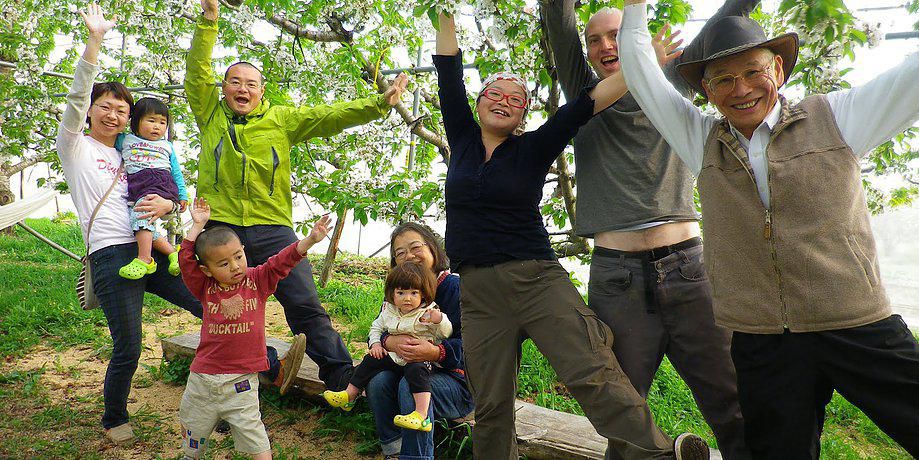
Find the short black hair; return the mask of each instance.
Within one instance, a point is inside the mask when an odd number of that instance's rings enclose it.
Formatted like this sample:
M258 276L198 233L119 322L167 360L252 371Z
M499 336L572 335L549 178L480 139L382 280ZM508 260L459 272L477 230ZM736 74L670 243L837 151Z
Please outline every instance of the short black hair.
M95 83L92 88L91 95L91 104L94 104L97 99L107 94L111 94L112 97L126 102L129 106L129 113L132 111L135 103L133 96L129 89L123 84L119 82L112 81L106 82ZM86 122L92 124L87 114L86 120Z
M131 111L130 126L132 133L139 136L139 125L142 118L147 115L152 114L161 115L166 117L167 126L171 139L172 129L172 119L167 105L162 101L156 98L150 97L145 97L138 100L134 105Z
M196 238L195 245L195 254L198 261L199 265L205 265L207 254L212 248L230 243L232 240L240 241L238 235L229 227L222 225L218 225L206 229Z
M241 65L250 67L259 72L260 79L260 83L264 84L264 77L261 70L256 66L250 62L246 61L238 61L227 68L224 75L224 81L227 81L229 71L233 68Z

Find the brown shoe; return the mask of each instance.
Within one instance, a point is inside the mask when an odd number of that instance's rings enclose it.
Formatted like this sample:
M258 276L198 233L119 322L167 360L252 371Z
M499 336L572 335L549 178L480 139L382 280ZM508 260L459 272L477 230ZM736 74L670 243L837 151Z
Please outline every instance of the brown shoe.
M281 368L277 377L273 383L281 388L278 389L282 395L286 393L297 374L301 365L304 356L306 343L306 336L302 333L295 336L293 341L284 357L280 358Z
M675 456L676 460L709 460L710 456L710 452L709 447L705 441L697 435L690 433L683 433L676 438L674 445Z
M130 423L124 423L124 424L105 430L105 434L108 439L112 441L115 445L122 446L131 444L135 439L135 437Z

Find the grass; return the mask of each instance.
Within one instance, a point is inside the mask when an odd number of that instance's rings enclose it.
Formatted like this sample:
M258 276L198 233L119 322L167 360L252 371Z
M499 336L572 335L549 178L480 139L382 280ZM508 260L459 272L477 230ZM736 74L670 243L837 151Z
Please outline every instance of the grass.
M102 359L107 359L111 344L101 310L83 311L78 306L73 288L80 265L17 228L13 237L0 235L0 338L0 353L8 361L23 356L39 345L61 350L88 343ZM82 448L99 438L98 421L101 416L101 395L68 402L51 402L40 378L45 369L29 372L14 371L0 374L0 457L101 458L100 454ZM365 342L369 326L379 311L386 261L346 256L329 284L318 293L334 319L347 328L342 334L356 358L364 355L360 344ZM823 457L835 459L901 459L910 457L877 428L862 412L836 394L827 409L827 421L822 441ZM313 415L321 415L321 428L308 435L331 439L356 438L358 452L378 452L371 414L365 404L347 416L294 398L282 397L273 389L262 391L262 407L268 426L296 424ZM712 434L695 405L690 391L665 359L649 392L649 404L659 426L671 436L687 430L698 433L714 445ZM523 346L518 397L548 408L579 414L584 412L557 380L554 370L529 340ZM78 229L70 222L53 222L46 219L28 220L28 225L80 255L84 250ZM437 458L467 458L470 447L467 427L438 426ZM174 361L140 370L134 380L144 387L156 380L184 386L189 361ZM140 440L151 445L175 442L162 432L164 416L143 408L133 415ZM171 306L152 295L145 299L145 322L150 322ZM232 441L225 440L211 449L208 458L241 458L232 453ZM275 459L300 458L305 454L295 446L275 445ZM313 257L316 274L321 270L321 258ZM63 366L56 362L54 370L61 373ZM48 433L54 433L54 439L46 439Z

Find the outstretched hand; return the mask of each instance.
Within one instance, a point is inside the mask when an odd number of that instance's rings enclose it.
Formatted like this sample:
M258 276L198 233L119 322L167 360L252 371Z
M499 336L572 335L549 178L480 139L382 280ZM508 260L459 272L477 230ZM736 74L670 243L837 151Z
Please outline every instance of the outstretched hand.
M683 50L676 49L683 43L683 39L675 40L681 32L678 29L671 34L669 32L671 28L668 22L657 32L652 40L652 44L660 66L664 67L682 55Z
M306 239L312 244L315 244L323 240L329 232L331 223L331 217L327 214L321 217L314 225L310 233Z
M194 205L191 211L191 216L193 223L202 226L208 222L211 213L209 205L205 198L197 197L194 201Z
M117 17L113 15L110 19L105 19L103 9L95 3L90 3L87 7L86 11L78 11L83 19L90 36L98 39L104 37L105 34L115 26Z
M384 96L387 102L391 106L395 106L400 101L402 93L405 91L408 81L408 75L404 73L400 73L395 79L390 86L384 93Z

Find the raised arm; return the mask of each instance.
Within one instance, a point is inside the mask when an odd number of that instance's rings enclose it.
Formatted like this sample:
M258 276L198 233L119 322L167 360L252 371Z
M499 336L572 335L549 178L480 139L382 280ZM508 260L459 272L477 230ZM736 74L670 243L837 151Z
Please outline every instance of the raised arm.
M436 35L436 55L453 56L459 53L459 49L458 45L454 18L443 13L439 13L439 26Z
M439 26L436 36L436 54L433 59L437 71L438 81L438 92L445 129L448 140L457 139L465 134L476 125L466 94L465 85L463 79L462 54L458 47L454 18L441 13L439 17Z
M217 40L218 29L217 25L218 13L217 0L201 0L203 14L198 20L190 48L186 57L186 71L184 84L189 105L199 127L203 125L219 104L220 96L212 66L212 53Z
M852 149L857 158L861 158L876 147L916 123L919 118L919 90L915 79L919 74L919 52L913 52L899 65L881 74L862 86L827 94L827 99L844 140Z
M541 10L546 26L545 31L549 45L554 55L559 82L567 100L572 100L576 98L581 90L597 79L585 56L580 39L575 8L575 0L540 0Z
M59 154L66 155L73 153L73 145L82 135L87 113L89 109L92 88L94 80L98 72L98 56L105 34L115 26L115 18L105 19L103 10L97 4L90 4L85 12L80 12L88 32L88 37L83 54L77 65L71 90L67 96L67 103L58 132L57 145Z
M716 121L714 117L705 116L689 101L682 96L666 78L659 65L647 26L646 7L644 0L626 0L622 26L618 37L620 58L623 74L631 93L647 116L669 144L695 175L700 174L704 141Z

